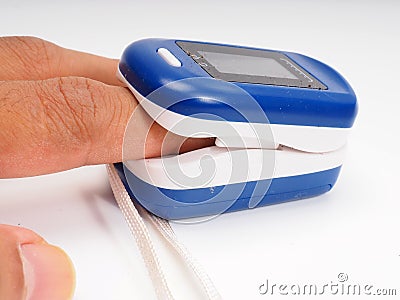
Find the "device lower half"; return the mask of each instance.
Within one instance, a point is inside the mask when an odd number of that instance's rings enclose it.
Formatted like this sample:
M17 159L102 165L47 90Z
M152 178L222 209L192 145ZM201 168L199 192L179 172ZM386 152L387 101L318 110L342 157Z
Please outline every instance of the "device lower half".
M116 163L115 167L130 196L150 212L162 218L172 220L206 216L241 210L308 198L320 195L330 190L337 180L341 166L330 169L317 172L300 175L237 183L205 188L183 189L178 190L162 188L143 181L121 163Z

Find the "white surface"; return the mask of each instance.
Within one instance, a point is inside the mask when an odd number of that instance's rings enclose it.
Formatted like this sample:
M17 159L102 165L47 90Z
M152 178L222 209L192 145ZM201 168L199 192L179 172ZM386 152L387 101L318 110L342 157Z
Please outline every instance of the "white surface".
M165 128L179 135L191 137L191 136L202 137L217 137L216 145L219 146L257 148L263 148L274 149L281 145L291 147L299 150L311 152L326 152L336 150L345 145L349 133L352 128L325 127L292 125L237 122L231 122L216 120L207 120L183 115L167 110L144 97L136 90L131 86L118 70L118 76L122 82L126 84L150 116ZM245 100L253 101L250 95L246 94L249 98ZM252 105L256 105L259 109L258 103L254 101Z
M262 1L215 1L121 2L46 1L2 1L0 35L36 35L72 48L118 58L124 47L132 41L146 37L160 37L204 40L292 51L307 54L333 66L348 79L357 94L360 106L358 118L349 139L347 158L336 186L331 192L317 198L224 215L210 221L193 225L173 224L177 234L208 271L225 299L266 299L275 297L259 295L258 287L268 279L271 284L320 284L336 282L338 273L348 273L349 283L372 284L377 288L397 288L399 296L400 258L399 218L400 210L398 186L400 163L399 155L398 118L400 106L398 71L399 67L400 3L396 1ZM150 283L124 221L113 200L103 166L95 166L40 177L14 180L0 180L0 222L28 227L43 235L48 241L64 248L73 259L77 272L76 299L147 299L152 296ZM371 297L367 299L393 299L397 297ZM176 280L176 289L186 285ZM289 296L276 296L275 299L289 299ZM293 299L307 299L295 295ZM328 294L315 299L326 299ZM333 299L343 298L337 294Z
M160 158L126 161L125 165L131 172L144 181L158 187L177 190L218 186L242 182L301 175L332 169L341 165L344 161L346 146L334 151L323 153L308 153L281 146L278 150L262 149L255 149L223 148L215 146L211 146L179 155Z

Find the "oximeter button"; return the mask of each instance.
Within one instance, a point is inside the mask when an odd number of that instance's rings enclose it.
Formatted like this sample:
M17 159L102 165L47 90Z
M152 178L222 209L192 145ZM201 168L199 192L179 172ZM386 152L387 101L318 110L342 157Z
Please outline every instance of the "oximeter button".
M182 65L181 63L168 49L164 48L159 48L157 51L158 54L170 65L176 67L181 67Z

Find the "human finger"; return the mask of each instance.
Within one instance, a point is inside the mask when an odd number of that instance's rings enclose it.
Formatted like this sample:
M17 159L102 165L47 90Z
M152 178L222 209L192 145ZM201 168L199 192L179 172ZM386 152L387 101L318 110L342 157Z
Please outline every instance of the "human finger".
M111 85L123 85L116 77L116 73L118 64L118 60L64 48L45 40L34 37L12 36L10 37L0 37L0 80L41 80L58 77L74 76L90 78Z
M41 237L32 231L24 228L0 224L0 299L20 300L25 299L35 300L42 299L53 299L66 300L72 298L75 285L75 272L71 261L63 250L55 246L49 244Z
M0 82L0 178L23 177L51 173L70 169L86 165L110 163L122 161L122 159L138 159L146 157L156 157L161 155L163 140L168 131L152 121L142 109L133 114L138 105L137 101L126 88L108 85L90 79L79 77L64 77L38 81L12 81ZM194 141L190 139L182 145L185 151L203 147L213 144L213 139L203 139ZM128 132L130 140L129 147L130 152L122 154L122 150L125 132L128 122L133 125ZM176 144L182 144L187 138L177 136ZM132 115L133 121L129 122Z

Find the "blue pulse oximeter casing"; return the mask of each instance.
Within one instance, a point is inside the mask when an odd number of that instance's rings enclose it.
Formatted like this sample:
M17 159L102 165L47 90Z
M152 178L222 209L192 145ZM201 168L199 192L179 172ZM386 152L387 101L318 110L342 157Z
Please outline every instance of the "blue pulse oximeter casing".
M357 112L356 96L347 81L332 68L314 59L294 53L200 42L160 39L145 39L133 43L126 48L119 63L119 76L136 97L146 112L163 127L179 135L189 137L216 137L216 142L214 146L173 156L124 162L116 165L119 174L130 195L149 211L165 219L179 219L217 214L316 196L329 191L336 182L343 160L347 135L354 122Z

